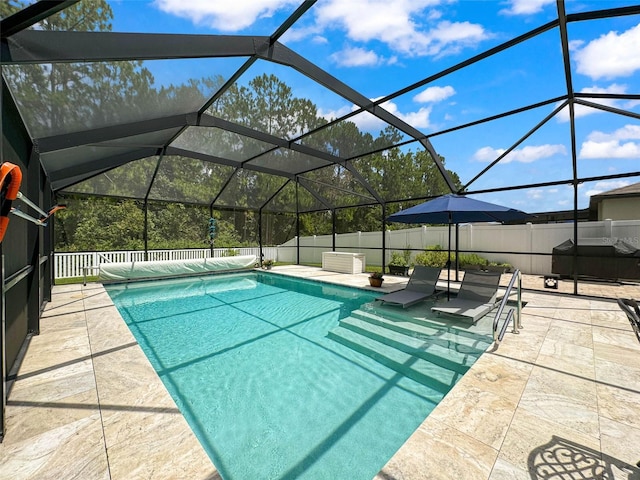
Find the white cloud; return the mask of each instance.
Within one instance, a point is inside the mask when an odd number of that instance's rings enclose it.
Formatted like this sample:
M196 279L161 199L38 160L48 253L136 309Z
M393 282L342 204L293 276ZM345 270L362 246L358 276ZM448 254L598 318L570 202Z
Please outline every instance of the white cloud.
M423 55L431 55L437 57L459 53L465 47L473 47L479 42L491 36L486 33L481 25L467 22L453 22L443 21L429 30L430 35L427 37L428 43L424 45L422 51L418 45L411 45L407 48L418 48L417 53Z
M339 118L357 109L358 108L354 105L350 107L349 106L345 106L335 110L325 110L320 107L318 109L318 115L324 118L329 121Z
M580 49L576 50L574 58L577 63L577 72L588 76L593 79L612 78L631 75L640 68L640 57L638 53L640 42L640 23L638 25L622 33L612 31L590 42Z
M483 38L483 27L478 24L473 24L469 22L458 22L440 21L434 30L432 28L430 32L433 38L444 44L456 42L465 42L475 38Z
M640 125L634 125L628 124L621 128L616 130L611 133L606 133L598 131L593 131L588 137L589 140L598 141L621 140L640 139Z
M314 7L314 11L318 24L327 27L335 27L339 25L346 29L351 40L366 41L377 39L394 39L417 34L416 25L411 18L414 14L418 13L434 2L430 1L420 1L410 2L399 0L353 0L349 1L337 0L327 0Z
M579 158L584 159L607 158L627 159L631 158L635 159L640 158L640 144L633 142L620 143L619 141L596 142L592 141L587 141L582 144L581 149L579 154Z
M590 134L582 145L579 153L579 158L584 159L599 159L603 158L634 159L640 158L640 125L633 125L629 124L611 133L606 133L599 131L595 131Z
M501 155L507 150L505 149L495 149L491 147L487 146L481 148L476 151L473 157L475 160L485 162L490 162L494 160Z
M542 189L534 189L526 191L526 195L529 199L538 200L543 198L546 197L546 192Z
M349 121L353 121L356 125L358 129L364 132L376 133L383 130L387 124L374 115L367 112L364 112L350 118Z
M302 27L294 26L286 31L282 39L285 43L298 41L311 38L314 43L328 44L329 40L317 26L313 25L311 26L304 26Z
M331 57L333 61L342 66L352 67L357 66L365 66L378 65L384 60L375 53L374 51L357 48L347 48L339 52L334 53Z
M523 148L513 150L502 159L500 163L510 163L512 162L529 163L556 155L567 155L566 146L559 144L554 145L548 144L536 146L527 146ZM497 149L487 146L477 150L473 157L475 160L485 162L492 162L505 152L507 149Z
M602 193L608 191L626 186L630 184L630 182L625 180L611 180L609 181L604 181L596 182L592 188L584 192L584 195L588 198L594 195L597 195Z
M222 31L232 32L240 30L251 25L260 17L270 17L278 10L297 6L300 2L293 0L235 0L232 7L226 2L206 0L154 0L154 5L163 12L190 20L197 25L207 25Z
M427 13L427 18L430 20L437 20L443 17L443 13L441 10L433 9Z
M613 84L606 88L594 86L583 88L579 93L600 93L625 94L627 90L627 86L625 85ZM575 118L578 118L597 113L601 113L603 111L577 104L574 107L574 112ZM614 99L596 99L592 101L601 105L617 108L621 107L620 102ZM560 111L557 117L559 122L565 122L569 121L569 107L567 106ZM560 104L559 102L556 106ZM626 106L630 108L629 105Z
M574 52L580 49L584 44L584 40L570 40L568 44L570 52Z
M413 97L413 101L420 103L433 103L442 101L456 94L454 87L448 86L442 87L434 86L427 88Z
M446 52L457 50L465 46L474 46L489 36L481 25L467 22L452 22L440 20L441 12L434 12L429 8L441 4L443 0L327 0L313 8L319 28L343 28L350 40L359 42L380 41L393 50L409 56L440 55Z
M311 12L315 17L315 25L291 28L285 35L286 41L297 41L319 35L329 36L328 29L344 29L349 41L358 42L378 41L384 43L393 51L409 56L440 56L456 52L465 47L473 47L490 36L480 24L465 22L451 22L442 18L445 11L435 8L451 0L325 0L315 5ZM300 2L295 0L235 0L231 6L228 2L210 0L153 0L154 5L163 12L187 19L198 25L206 25L224 32L233 32L249 27L260 18L273 16L278 10L289 14ZM348 66L349 58L338 62Z
M401 112L395 103L390 101L379 104L385 110L416 128L427 128L431 126L430 119L431 107L423 107L414 112ZM384 129L387 125L386 123L370 113L366 111L348 119L356 124L361 131L372 132L378 132ZM338 118L359 109L356 105L352 105L343 107L337 110L333 110L325 111L321 109L318 110L319 115L328 120ZM378 99L372 99L373 102Z
M418 111L405 113L400 111L395 103L388 101L379 105L390 113L416 128L421 129L419 128L425 129L431 126L429 117L431 112L431 107L421 107Z
M583 88L580 92L583 93L610 93L621 94L626 93L627 86L623 84L617 84L615 83L605 88L596 86L588 87Z
M367 111L364 111L348 119L348 121L354 122L360 131L367 132L378 132L384 129L386 125L386 123ZM318 109L318 115L329 121L339 118L352 112L360 108L354 104L349 106L344 106L335 110L324 110L321 108Z
M510 0L510 7L502 10L499 12L508 15L528 15L537 13L543 10L544 7L548 5L555 4L557 0Z
M530 213L555 211L567 209L567 206L573 204L573 190L570 188L543 187L539 188L534 188L523 190L519 190L512 193L514 196L513 200L506 205L514 206Z

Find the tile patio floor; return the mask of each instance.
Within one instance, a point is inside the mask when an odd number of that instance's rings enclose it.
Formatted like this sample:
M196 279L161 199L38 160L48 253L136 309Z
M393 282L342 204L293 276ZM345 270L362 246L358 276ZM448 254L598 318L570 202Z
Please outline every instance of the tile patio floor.
M638 479L640 455L640 347L627 320L613 300L524 291L523 330L517 335L509 333L498 349L485 353L382 469L375 480L454 479L488 480L583 479ZM32 337L7 402L7 432L0 449L0 480L42 479L171 479L212 480L220 477L100 284L56 286L42 318L40 335ZM367 285L367 274L351 275L329 273L316 268L292 266L275 268L275 272L362 287ZM386 276L384 291L397 290L406 279ZM640 298L640 287L627 286L622 296Z

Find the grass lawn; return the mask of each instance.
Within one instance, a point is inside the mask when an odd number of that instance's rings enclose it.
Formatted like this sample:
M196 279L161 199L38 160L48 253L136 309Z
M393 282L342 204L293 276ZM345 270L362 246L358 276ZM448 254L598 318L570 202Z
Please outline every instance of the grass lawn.
M73 277L71 278L55 279L55 285L63 285L83 283L85 278L81 277ZM94 282L98 281L98 276L87 276L86 279L87 282Z

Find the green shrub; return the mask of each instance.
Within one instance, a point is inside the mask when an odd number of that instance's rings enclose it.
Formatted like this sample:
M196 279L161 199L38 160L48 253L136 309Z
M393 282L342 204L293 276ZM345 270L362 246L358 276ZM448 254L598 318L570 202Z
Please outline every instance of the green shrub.
M506 262L491 262L487 265L490 269L494 267L498 269L502 269L506 272L510 272L513 268L514 267L510 264Z
M396 251L392 251L389 263L390 266L394 266L407 267L413 266L413 262L411 262L411 254L412 254L410 245L407 245L402 252Z
M415 261L416 265L420 265L445 268L448 257L448 252L439 245L435 245L426 247L425 251L416 256ZM459 267L464 268L471 265L487 266L489 264L488 260L475 253L462 253L458 255L459 263ZM452 250L451 257L452 266L455 266L456 254Z
M409 266L409 262L405 257L404 255L397 251L393 251L390 258L389 265L392 266L408 267Z
M469 254L465 253L459 254L459 267L463 268L470 265L477 265L484 266L488 265L488 260L474 253Z
M435 245L433 246L427 246L424 252L423 252L415 256L415 265L420 265L432 267L439 267L441 268L445 266L448 258L448 251L443 251L441 245ZM452 252L451 256L453 261L455 254Z
M411 246L407 245L403 251L402 255L406 266L413 266L411 259L412 252L411 251Z

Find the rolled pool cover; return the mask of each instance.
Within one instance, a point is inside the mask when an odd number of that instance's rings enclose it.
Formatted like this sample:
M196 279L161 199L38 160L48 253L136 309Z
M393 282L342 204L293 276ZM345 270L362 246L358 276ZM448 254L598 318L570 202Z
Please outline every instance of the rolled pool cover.
M107 263L101 264L98 278L102 281L123 281L137 279L144 279L174 277L220 271L230 271L255 267L257 259L256 255L243 255L226 257L182 260L125 262Z

